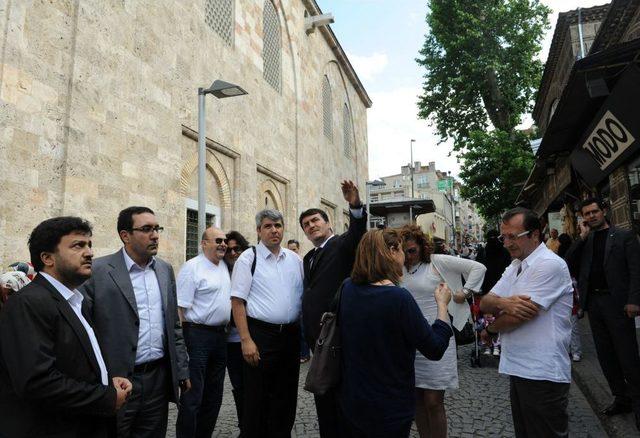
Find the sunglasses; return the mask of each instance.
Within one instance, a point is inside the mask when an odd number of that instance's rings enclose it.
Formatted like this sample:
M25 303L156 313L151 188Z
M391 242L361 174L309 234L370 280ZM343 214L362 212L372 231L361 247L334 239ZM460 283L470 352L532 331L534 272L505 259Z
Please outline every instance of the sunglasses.
M239 254L243 252L243 248L242 248L238 246L233 246L235 247L228 247L226 251L229 254L233 252L237 254Z
M226 244L227 244L229 239L225 238L217 238L213 239L202 239L207 241L211 241L215 242L215 244L219 245L223 243Z

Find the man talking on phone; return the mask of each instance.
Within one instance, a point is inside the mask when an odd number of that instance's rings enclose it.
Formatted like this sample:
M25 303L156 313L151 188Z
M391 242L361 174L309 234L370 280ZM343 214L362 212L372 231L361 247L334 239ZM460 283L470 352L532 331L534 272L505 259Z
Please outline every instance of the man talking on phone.
M588 198L581 203L581 213L583 220L580 225L580 236L568 251L566 257L567 263L578 280L581 308L587 311L599 362L614 397L613 403L601 412L605 415L610 416L634 411L636 426L640 431L640 360L636 338L634 319L640 312L640 244L634 232L620 229L609 224L605 218L606 210L604 203L598 198Z

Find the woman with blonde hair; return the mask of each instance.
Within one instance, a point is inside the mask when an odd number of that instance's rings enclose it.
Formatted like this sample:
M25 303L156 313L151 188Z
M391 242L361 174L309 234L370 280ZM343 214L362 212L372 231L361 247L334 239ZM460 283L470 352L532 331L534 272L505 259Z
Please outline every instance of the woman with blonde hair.
M345 437L408 437L415 412L414 379L414 362L417 350L432 360L438 360L447 348L452 331L448 321L447 306L452 293L442 284L434 294L438 309L435 322L430 326L410 293L397 285L401 282L404 256L400 234L396 229L370 230L363 237L358 247L351 277L344 283L339 306L338 322L342 343L342 381L337 393L344 424Z
M480 290L486 269L483 265L472 260L441 254L433 254L431 239L425 235L420 227L415 225L407 225L400 230L403 241L404 256L405 254L402 286L412 294L426 319L430 320L440 313L440 308L437 298L437 291L443 282L456 292L452 294L453 299L448 306L448 312L453 316L453 325L460 330L471 315L469 305L466 301L475 292ZM417 355L415 362L416 423L421 438L441 438L447 436L447 422L444 401L445 390L458 388L457 358L455 340L453 340L440 360L436 361ZM463 287L462 278L466 279Z

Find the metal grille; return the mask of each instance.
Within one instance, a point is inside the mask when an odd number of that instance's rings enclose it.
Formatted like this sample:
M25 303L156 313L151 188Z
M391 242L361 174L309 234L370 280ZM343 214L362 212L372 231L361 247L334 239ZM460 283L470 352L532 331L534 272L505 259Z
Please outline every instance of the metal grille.
M333 129L332 106L331 87L327 76L325 75L322 88L323 110L323 130L324 134L327 139L332 140L333 138Z
M281 33L279 21L276 10L271 0L265 0L264 4L263 19L263 28L264 32L263 43L263 77L273 88L279 92L281 91L281 66L282 62L281 57Z
M345 156L350 158L352 156L351 143L352 132L351 127L351 120L349 110L347 105L345 104L343 108L343 134L344 152Z
M185 260L188 260L198 255L200 236L198 236L198 212L195 210L187 209L186 218L186 245ZM206 214L206 226L209 227L214 223L214 215L210 214Z
M234 8L234 0L205 0L205 23L222 38L229 46L233 46L234 32L234 16L233 12Z

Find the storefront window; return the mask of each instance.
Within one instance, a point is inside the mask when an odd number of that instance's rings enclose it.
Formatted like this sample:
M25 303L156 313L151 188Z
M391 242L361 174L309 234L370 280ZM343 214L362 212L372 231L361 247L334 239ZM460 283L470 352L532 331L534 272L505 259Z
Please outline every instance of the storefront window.
M640 156L639 156L629 164L628 169L629 185L630 189L631 217L633 226L636 232L640 232Z

